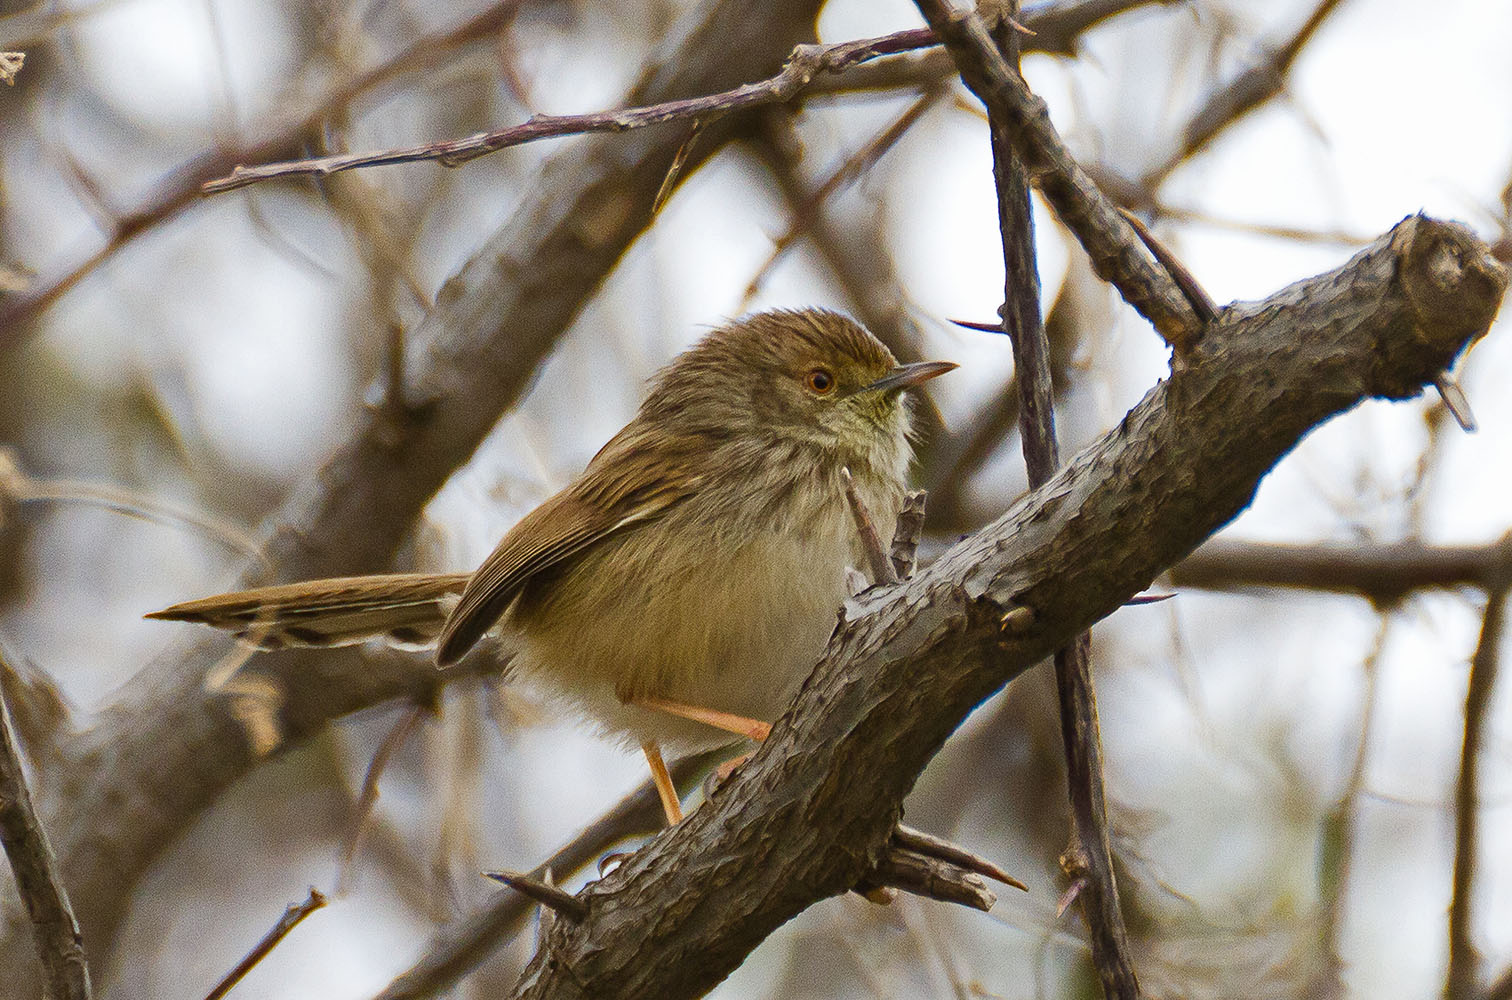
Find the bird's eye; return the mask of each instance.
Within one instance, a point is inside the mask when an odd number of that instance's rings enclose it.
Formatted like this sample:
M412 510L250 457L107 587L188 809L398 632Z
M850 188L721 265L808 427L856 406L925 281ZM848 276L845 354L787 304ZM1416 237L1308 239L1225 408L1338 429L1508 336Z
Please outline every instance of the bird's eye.
M829 371L823 368L817 368L808 372L805 378L806 386L816 394L823 395L829 394L835 388L835 378Z

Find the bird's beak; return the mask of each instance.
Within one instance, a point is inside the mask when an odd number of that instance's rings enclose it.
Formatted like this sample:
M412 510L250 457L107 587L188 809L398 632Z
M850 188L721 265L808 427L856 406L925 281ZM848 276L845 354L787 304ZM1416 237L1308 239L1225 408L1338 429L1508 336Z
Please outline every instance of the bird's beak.
M960 366L952 362L932 361L902 365L894 368L881 378L857 390L855 394L874 392L884 392L904 389L915 386L953 370Z

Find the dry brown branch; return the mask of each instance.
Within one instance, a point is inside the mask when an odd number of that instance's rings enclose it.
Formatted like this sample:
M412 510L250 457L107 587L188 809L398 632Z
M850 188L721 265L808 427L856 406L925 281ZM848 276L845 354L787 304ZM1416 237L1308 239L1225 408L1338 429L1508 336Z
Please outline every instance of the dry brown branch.
M1498 541L1478 546L1433 546L1411 541L1377 547L1317 545L1306 546L1222 541L1209 542L1171 570L1170 581L1178 587L1219 590L1258 588L1284 588L1357 594L1382 607L1392 606L1416 590L1472 587L1489 590L1512 571L1512 534Z
M1048 203L1086 250L1097 273L1116 287L1126 300L1148 319L1180 358L1191 349L1204 326L1168 273L1149 257L1144 247L1123 216L1071 154L1050 121L1044 102L1033 93L997 50L982 20L973 12L957 10L946 0L923 0L918 4L935 31L944 39L968 87L984 102L993 118L1004 122L1014 147Z
M325 906L326 898L312 886L305 901L289 905L279 919L236 966L227 973L206 995L205 1000L220 1000L280 943L294 928L313 912Z
M283 580L373 571L386 565L422 507L526 390L537 367L650 218L650 202L681 137L644 132L583 142L545 166L554 183L531 194L443 289L435 306L409 337L411 420L396 440L391 414L370 410L315 478L272 517L264 549ZM107 952L129 899L128 887L181 831L230 784L258 763L225 699L202 689L203 670L220 656L225 644L213 638L171 651L143 668L120 692L117 702L67 748L67 767L43 807L81 923L92 946ZM759 16L738 0L711 0L686 15L647 61L652 68L630 93L634 103L652 103L686 93L708 93L768 72L812 26L817 0L787 0L762 6ZM284 748L301 742L349 711L401 697L426 699L446 676L413 656L370 659L323 651L318 655L261 655L248 669L280 691L283 706L277 717ZM0 968L23 968L26 926L10 920L0 945ZM460 675L501 668L484 655ZM152 802L151 809L121 810L122 800ZM720 144L711 140L694 154L697 159ZM583 219L603 221L589 230Z
M968 712L996 689L1106 616L1245 507L1266 471L1318 423L1368 397L1413 397L1491 323L1507 280L1485 245L1463 228L1415 216L1337 270L1289 287L1261 303L1230 307L1207 332L1190 361L1156 387L1119 424L978 535L957 545L907 584L853 602L824 659L753 758L682 824L657 839L583 894L589 913L580 925L558 923L520 981L518 997L680 997L700 994L716 983L777 926L819 898L848 890L876 864L918 773ZM1010 604L1035 611L1031 628L1003 635L998 620Z
M5 697L0 694L0 838L33 933L36 952L44 972L45 996L58 1000L87 1000L91 995L90 976L78 922L59 874L50 841L33 807L17 742L14 737ZM0 671L9 674L11 670L0 650Z
M1498 668L1512 574L1488 595L1479 641L1472 656L1465 705L1461 758L1454 799L1455 849L1448 919L1448 964L1445 989L1446 1000L1474 1000L1478 991L1480 959L1473 942L1471 917L1478 853L1478 833L1480 818L1479 768L1487 727L1487 719Z

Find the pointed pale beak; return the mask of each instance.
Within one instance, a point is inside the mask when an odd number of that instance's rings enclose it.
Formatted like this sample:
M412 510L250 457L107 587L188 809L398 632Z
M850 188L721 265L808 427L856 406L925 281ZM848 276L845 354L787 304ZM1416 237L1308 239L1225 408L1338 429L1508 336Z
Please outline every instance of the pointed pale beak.
M915 386L953 370L960 366L952 362L932 361L902 365L894 368L881 378L857 390L855 394L899 390Z

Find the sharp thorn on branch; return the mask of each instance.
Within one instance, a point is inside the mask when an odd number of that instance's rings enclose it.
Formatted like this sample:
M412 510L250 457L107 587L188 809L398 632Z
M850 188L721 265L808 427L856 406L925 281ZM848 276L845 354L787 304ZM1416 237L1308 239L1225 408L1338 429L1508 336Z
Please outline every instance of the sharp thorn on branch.
M1479 427L1470 406L1467 396L1454 378L1446 372L1435 378L1434 383L1446 408L1461 429L1467 433L1474 433Z
M575 923L581 922L587 915L588 907L584 902L568 892L524 874L505 871L483 873L487 877L505 884Z

